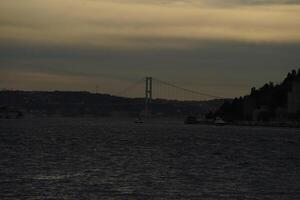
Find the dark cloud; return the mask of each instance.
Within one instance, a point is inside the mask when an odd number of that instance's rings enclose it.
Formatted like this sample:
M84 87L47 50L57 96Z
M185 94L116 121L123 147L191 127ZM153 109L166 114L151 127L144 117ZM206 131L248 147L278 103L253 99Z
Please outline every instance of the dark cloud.
M13 46L0 48L0 65L4 68L17 71L34 72L50 74L55 74L61 76L81 76L95 80L100 80L104 78L109 78L113 80L118 80L129 81L141 78L147 75L152 75L158 78L181 84L185 86L208 92L212 91L216 94L226 96L236 96L246 94L252 86L259 86L268 81L272 81L276 82L281 81L285 74L290 70L299 66L300 45L251 44L228 42L209 42L202 48L193 49L153 50L110 50L87 48L48 48L37 46L26 47L17 45Z

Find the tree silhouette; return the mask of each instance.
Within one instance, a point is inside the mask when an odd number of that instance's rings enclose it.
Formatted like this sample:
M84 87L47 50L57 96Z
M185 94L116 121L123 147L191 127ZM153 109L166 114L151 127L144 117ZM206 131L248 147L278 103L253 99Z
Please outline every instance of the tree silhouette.
M251 105L252 113L256 109L264 108L268 108L268 111L261 112L259 118L262 120L268 120L275 117L277 108L287 108L288 93L291 91L293 82L296 80L300 80L300 69L298 69L298 73L295 69L288 73L286 77L281 84L276 84L275 86L273 82L265 83L262 88L256 89L254 86L251 90L251 94L243 97L236 98L230 102L226 101L215 114L215 116L219 116L226 120L230 121L239 120L249 120L249 116L244 113L245 107L247 103Z

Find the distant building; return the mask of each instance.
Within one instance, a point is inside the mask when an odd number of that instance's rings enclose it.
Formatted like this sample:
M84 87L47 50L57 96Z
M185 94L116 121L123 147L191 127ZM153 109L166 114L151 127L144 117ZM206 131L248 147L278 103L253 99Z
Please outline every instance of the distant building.
M243 102L243 113L245 118L249 120L253 120L253 114L257 107L257 103L255 98L249 97Z
M300 112L300 82L299 80L294 82L293 81L292 90L288 95L288 113L290 114L294 114L298 112Z
M268 121L270 118L270 111L269 106L260 106L260 108L254 110L253 115L253 120L256 121Z
M288 119L288 112L287 108L281 107L277 107L279 108L276 108L275 112L276 120L281 121L286 121L284 120Z

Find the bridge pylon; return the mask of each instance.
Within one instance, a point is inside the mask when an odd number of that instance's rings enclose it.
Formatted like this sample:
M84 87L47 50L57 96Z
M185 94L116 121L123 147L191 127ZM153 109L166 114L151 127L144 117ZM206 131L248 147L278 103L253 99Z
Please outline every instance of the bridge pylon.
M152 79L153 81L152 77L146 77L145 84L145 116L147 117L151 115L151 112L152 108L151 110L152 96Z

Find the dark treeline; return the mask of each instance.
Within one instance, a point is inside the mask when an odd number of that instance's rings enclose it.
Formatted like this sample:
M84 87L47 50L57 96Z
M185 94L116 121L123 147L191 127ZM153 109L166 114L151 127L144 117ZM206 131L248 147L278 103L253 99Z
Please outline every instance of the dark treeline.
M232 101L225 101L218 111L214 113L213 118L218 116L228 121L253 120L265 121L274 120L278 119L278 113L287 113L288 105L288 95L290 91L291 93L293 83L298 80L300 80L300 68L298 71L294 70L287 75L283 82L279 84L275 84L272 82L267 83L262 87L258 89L253 87L251 90L251 94L243 97L233 99ZM299 113L295 113L297 114L291 115L286 114L286 119L299 118ZM257 116L254 116L254 112L258 113Z
M40 92L36 91L32 92L26 91L9 91L0 91L0 112L6 110L13 110L22 111L25 116L30 114L34 115L59 116L94 116L105 117L117 115L126 116L136 116L141 114L144 109L144 98L128 98L115 96L104 94L96 94L88 92L70 92L66 91ZM217 100L198 102L200 101L181 101L171 100L155 99L152 103L152 112L154 115L167 116L182 116L192 114L199 115L204 114L210 110L217 110L222 104L224 100Z

